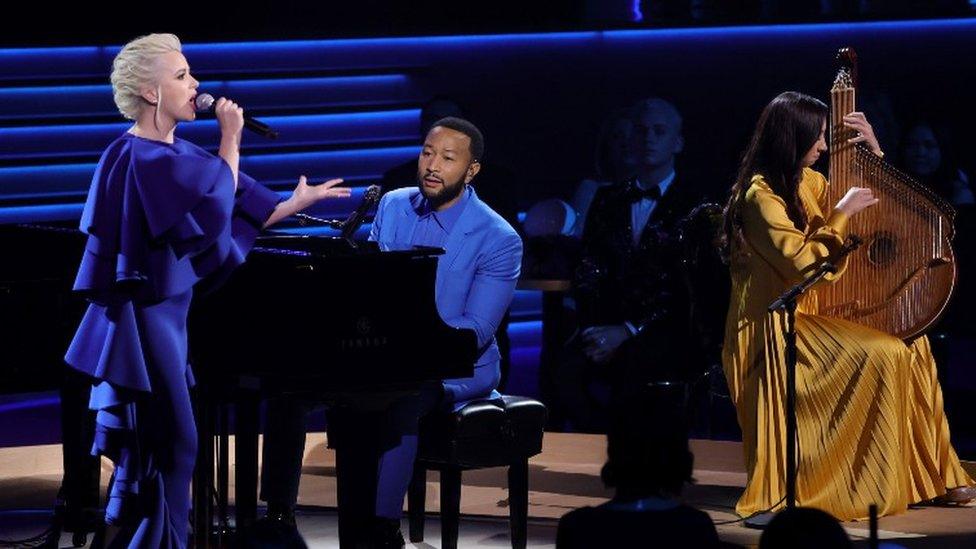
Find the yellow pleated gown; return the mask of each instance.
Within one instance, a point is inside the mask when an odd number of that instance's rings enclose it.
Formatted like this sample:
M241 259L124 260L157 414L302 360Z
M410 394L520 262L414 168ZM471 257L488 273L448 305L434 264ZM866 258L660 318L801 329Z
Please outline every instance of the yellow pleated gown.
M818 316L816 287L799 302L796 320L798 359L796 380L799 465L797 487L798 505L821 508L841 520L866 519L870 503L877 503L881 515L903 512L908 505L940 496L949 488L973 484L952 448L934 361L927 338L921 336L908 345L896 337L841 319ZM806 232L797 230L787 215L785 204L758 175L753 177L742 206L744 246L733 243L731 268L732 296L726 324L723 364L742 431L748 483L735 509L742 517L771 507L785 496L785 314L765 312L768 305L786 289L800 280L841 246L846 236L847 217L826 203L827 180L817 172L805 168L799 190L808 221ZM844 264L830 279L843 275Z

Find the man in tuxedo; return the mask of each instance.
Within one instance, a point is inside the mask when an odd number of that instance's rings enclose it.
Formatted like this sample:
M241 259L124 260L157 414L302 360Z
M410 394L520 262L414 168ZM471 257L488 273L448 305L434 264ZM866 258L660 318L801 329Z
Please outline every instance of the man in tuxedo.
M681 116L672 104L656 97L638 102L631 110L633 125L629 154L633 155L638 167L636 177L600 188L593 199L582 238L582 252L573 283L580 329L560 365L554 381L561 404L576 430L601 431L606 428L606 412L612 401L653 381L671 381L682 375L680 368L688 359L682 354L688 339L688 295L681 273L681 252L677 238L678 222L690 212L699 199L675 171L675 159L684 147Z
M482 201L470 184L478 173L484 153L484 141L480 131L467 120L451 117L436 122L427 134L418 160L417 187L397 189L385 194L378 205L370 237L383 250L408 249L415 246L440 247L446 251L438 260L434 299L439 313L447 325L474 330L479 350L472 377L446 380L425 386L419 395L404 397L392 406L379 439L393 441L382 453L378 472L373 547L402 547L404 542L399 526L403 503L417 451L417 427L421 416L437 408L450 409L466 401L493 395L500 378L500 356L494 335L512 299L520 268L523 242L514 229ZM301 419L281 422L280 411L269 410L269 424L276 424L267 430L264 474L270 475L262 479L262 496L269 504L269 516L286 520L296 501L304 439L304 426Z

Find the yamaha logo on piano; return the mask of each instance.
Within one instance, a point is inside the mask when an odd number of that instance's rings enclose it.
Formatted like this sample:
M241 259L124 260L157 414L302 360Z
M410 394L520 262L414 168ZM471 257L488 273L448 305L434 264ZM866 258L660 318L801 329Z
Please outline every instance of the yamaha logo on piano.
M360 317L357 321L357 331L360 335L364 336L368 335L372 330L372 323L368 317Z
M347 338L340 338L339 343L340 349L345 350L368 349L385 347L390 343L386 336L373 335L373 325L370 318L364 316L358 318L356 322L356 331L359 337Z

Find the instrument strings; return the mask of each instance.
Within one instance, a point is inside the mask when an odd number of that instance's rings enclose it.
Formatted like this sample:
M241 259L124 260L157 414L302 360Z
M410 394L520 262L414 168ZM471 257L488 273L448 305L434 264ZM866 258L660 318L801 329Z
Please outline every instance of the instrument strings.
M846 274L833 283L817 291L823 314L845 318L907 339L919 333L936 319L944 307L953 286L955 274L949 240L952 235L952 210L941 199L861 145L848 142L856 133L843 125L843 116L855 111L855 91L849 71L841 69L831 91L829 205L836 204L851 187L868 187L880 199L878 204L863 211L849 221L849 232L861 237L865 243L861 250L849 257Z

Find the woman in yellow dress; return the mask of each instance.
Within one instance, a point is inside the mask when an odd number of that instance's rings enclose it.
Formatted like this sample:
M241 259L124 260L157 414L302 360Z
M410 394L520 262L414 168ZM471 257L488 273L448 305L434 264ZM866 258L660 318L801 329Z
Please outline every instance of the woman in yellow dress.
M810 168L827 148L824 137L829 109L820 100L790 91L776 97L762 112L726 207L725 229L732 281L731 301L726 323L723 364L742 431L748 483L735 509L742 517L785 504L785 314L767 312L768 305L785 290L802 279L843 245L849 217L878 202L869 189L853 188L835 205L827 204L827 179ZM882 515L902 512L911 504L939 498L949 502L964 502L976 497L976 491L951 445L934 361L926 336L908 342L849 321L818 315L816 286L799 301L796 320L798 366L796 371L798 460L797 504L817 507L842 520L865 519L874 502ZM880 156L881 151L870 125L861 112L845 116L845 124L858 132L858 140ZM828 281L844 274L844 262Z

